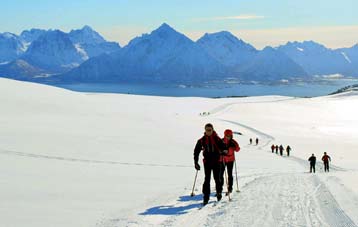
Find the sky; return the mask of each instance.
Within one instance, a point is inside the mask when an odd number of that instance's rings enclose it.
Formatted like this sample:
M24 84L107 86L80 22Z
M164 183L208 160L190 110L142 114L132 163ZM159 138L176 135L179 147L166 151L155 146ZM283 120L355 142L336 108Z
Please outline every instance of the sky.
M222 0L218 1L206 0L88 0L63 0L59 1L41 0L26 1L22 0L0 0L0 32L11 32L17 34L26 29L36 28L53 29L59 29L66 32L88 25L103 35L107 40L119 42L121 46L127 44L131 39L144 33L148 33L155 29L165 22L194 41L200 38L203 34L226 30L238 37L260 49L266 46L276 46L291 41L315 40L331 48L348 47L358 44L358 13L355 12L358 7L358 0Z

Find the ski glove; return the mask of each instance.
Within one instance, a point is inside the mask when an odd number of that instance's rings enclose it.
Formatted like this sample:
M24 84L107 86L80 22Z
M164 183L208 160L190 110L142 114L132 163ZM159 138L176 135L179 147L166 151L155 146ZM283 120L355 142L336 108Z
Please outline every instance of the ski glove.
M197 163L195 163L195 168L196 170L200 170L200 165Z

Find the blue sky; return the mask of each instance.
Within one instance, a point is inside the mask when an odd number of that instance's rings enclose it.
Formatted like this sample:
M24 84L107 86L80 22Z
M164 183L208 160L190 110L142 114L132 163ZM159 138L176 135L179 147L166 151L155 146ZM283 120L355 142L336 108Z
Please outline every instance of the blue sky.
M354 9L358 9L358 0L352 0L227 0L214 1L206 0L86 0L65 0L59 1L37 0L31 1L9 0L1 0L0 15L0 32L10 31L17 34L25 29L34 28L56 28L67 31L73 28L79 28L87 24L104 35L106 39L118 41L124 46L130 39L143 33L149 32L165 22L194 40L198 38L206 32L211 32L227 30L259 48L269 45L277 45L292 40L315 40L331 47L350 46L358 42L358 15Z

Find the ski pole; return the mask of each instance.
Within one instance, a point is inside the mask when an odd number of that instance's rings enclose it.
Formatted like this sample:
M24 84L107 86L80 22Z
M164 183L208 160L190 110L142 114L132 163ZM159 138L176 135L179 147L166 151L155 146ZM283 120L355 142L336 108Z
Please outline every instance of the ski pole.
M236 192L240 192L238 184L238 178L237 171L236 158L234 162L235 167L236 181L237 188Z
M191 197L195 196L194 191L197 178L198 172L198 170L196 170L196 173L193 186L191 196L190 194Z

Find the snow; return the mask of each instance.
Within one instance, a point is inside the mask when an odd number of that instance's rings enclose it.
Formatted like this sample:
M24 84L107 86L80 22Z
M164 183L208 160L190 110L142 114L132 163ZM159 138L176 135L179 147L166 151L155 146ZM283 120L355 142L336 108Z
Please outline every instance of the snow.
M349 58L346 53L342 52L341 53L347 61L347 62L352 63L350 59Z
M0 79L0 201L1 225L8 226L210 226L358 226L358 173L356 149L358 145L358 92L309 99L275 96L221 99L156 97L114 94L80 93L43 85L4 79ZM207 207L200 210L203 171L199 172L195 197L189 197L195 174L192 155L195 142L203 134L203 125L211 121L220 136L227 127L243 135L234 134L242 149L237 155L240 193L233 192L231 203L224 197L222 202L216 204L213 196ZM308 173L308 156L314 152L319 160L325 150L332 158L331 173L323 173L320 160L315 175ZM292 157L280 157L269 150L272 143L292 146ZM261 139L258 146L247 144L250 137ZM211 112L202 117L201 112Z
M297 47L297 51L298 50L302 52L304 51L304 49Z

